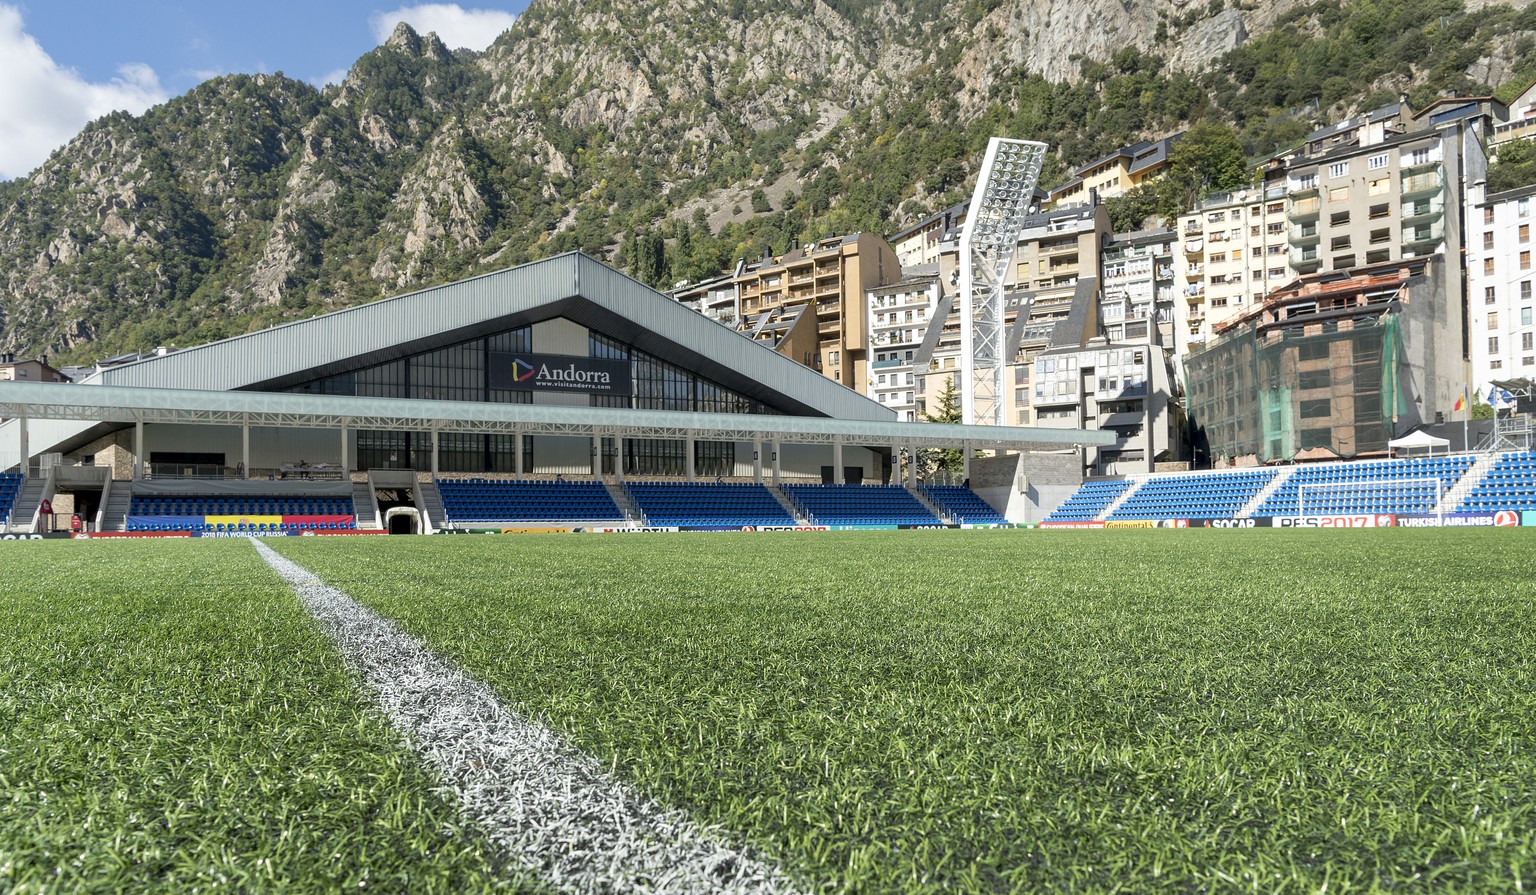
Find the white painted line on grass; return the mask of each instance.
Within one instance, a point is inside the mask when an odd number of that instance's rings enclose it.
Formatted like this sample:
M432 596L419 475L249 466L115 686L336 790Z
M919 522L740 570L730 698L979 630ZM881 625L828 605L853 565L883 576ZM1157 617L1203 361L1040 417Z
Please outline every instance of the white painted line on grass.
M288 582L374 693L380 707L442 778L448 790L511 858L565 891L576 893L793 893L795 888L782 872L725 843L719 832L696 824L682 812L666 809L609 776L590 758L560 741L554 734L504 708L488 688L433 654L425 645L259 541L251 540L264 559Z

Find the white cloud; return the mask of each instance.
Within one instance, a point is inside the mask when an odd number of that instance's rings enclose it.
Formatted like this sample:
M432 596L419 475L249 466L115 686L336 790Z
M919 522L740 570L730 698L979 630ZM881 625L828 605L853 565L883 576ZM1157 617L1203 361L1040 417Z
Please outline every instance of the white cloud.
M315 87L322 88L328 85L339 85L343 83L349 73L349 68L338 68L326 74L310 79L310 83Z
M87 122L118 109L136 114L169 98L153 69L141 62L119 66L119 76L104 84L88 83L73 69L60 67L25 30L22 17L17 7L0 3L0 135L0 179L11 179L28 174L44 161L50 152L70 140Z
M399 22L404 21L420 33L435 32L445 45L451 48L465 48L478 51L486 49L496 38L515 23L517 15L503 10L467 9L453 3L430 3L398 8L389 12L372 14L370 20L375 38L381 43L387 40Z

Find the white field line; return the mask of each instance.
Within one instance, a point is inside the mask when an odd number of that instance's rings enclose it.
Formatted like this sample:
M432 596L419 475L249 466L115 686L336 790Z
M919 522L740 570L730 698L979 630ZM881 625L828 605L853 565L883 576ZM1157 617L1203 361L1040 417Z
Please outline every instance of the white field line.
M443 785L510 858L568 893L792 893L797 890L782 872L725 843L719 831L698 826L682 812L666 809L612 778L590 758L502 706L487 687L433 654L425 645L260 542L251 540L264 559L286 580L372 690L380 708L444 781Z

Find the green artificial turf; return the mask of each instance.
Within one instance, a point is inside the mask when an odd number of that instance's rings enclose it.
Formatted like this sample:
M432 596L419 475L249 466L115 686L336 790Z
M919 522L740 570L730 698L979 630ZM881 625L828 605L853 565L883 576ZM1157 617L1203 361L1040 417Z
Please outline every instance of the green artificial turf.
M489 682L511 706L542 719L648 792L745 836L812 886L858 892L1513 892L1536 887L1536 545L1530 530L1088 532L974 531L284 540L276 548L392 618Z
M432 789L432 780L385 722L365 709L366 699L291 592L244 541L0 542L0 891L14 893L367 892L471 892L507 886L482 841Z

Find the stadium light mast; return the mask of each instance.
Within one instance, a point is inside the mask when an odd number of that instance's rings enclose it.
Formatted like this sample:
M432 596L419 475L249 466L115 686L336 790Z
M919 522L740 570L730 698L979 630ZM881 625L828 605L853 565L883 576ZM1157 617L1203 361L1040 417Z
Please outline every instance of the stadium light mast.
M1004 281L1026 218L1031 214L1031 200L1048 147L1044 143L993 137L990 141L961 234L960 261L962 415L965 424L1002 425L1004 408L1005 332L1003 323Z

